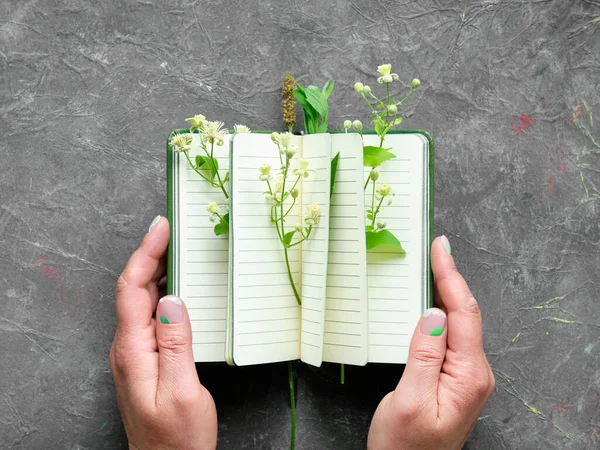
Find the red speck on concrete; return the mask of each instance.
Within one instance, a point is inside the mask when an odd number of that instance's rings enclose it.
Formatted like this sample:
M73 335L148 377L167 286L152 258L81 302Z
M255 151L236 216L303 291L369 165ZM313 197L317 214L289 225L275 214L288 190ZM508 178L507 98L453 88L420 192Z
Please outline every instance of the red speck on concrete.
M526 131L529 127L533 125L534 119L533 119L527 115L523 114L518 118L513 116L513 124L515 124L511 129L512 133L520 134Z

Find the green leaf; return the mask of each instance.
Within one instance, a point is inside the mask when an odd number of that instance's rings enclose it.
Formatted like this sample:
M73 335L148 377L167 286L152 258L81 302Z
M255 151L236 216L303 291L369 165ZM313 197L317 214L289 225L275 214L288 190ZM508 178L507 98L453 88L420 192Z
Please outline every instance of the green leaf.
M394 126L402 123L403 119L404 118L401 117L397 118L393 121L391 125Z
M229 172L228 170L225 174L225 177L223 179L223 183L224 183L229 180Z
M295 231L291 231L285 234L283 238L283 243L285 247L289 246L296 231L294 230Z
M330 188L330 199L332 195L334 187L337 170L338 161L339 159L340 153L338 152L332 160L331 163L331 167Z
M212 158L208 156L201 155L197 155L196 158L197 169L203 168L201 167L205 165L208 166L203 169L210 170L211 176L211 181L214 179L218 170L218 162L216 158Z
M334 87L334 81L332 80L328 80L325 84L323 88L322 92L326 99L328 99Z
M305 89L306 100L312 107L322 118L326 118L328 114L328 106L326 98L320 90L316 89Z
M376 109L388 108L387 107L387 105L386 105L382 103L381 103L377 105L376 104Z
M376 120L374 128L376 133L379 135L381 135L381 131L382 131L384 126L381 120Z
M208 157L206 158L212 162L212 164L210 164L211 175L211 179L215 180L214 179L218 171L218 161L216 158L212 158Z
M379 246L383 246L397 250L397 253L405 254L405 252L397 238L388 230L381 230L376 232L371 230L372 231L366 231L366 246L367 250L369 250Z
M370 225L366 226L366 232L368 233L372 231L373 229L374 228Z
M369 146L365 146L363 150L364 160L364 166L371 167L377 167L382 163L386 161L395 157L396 155L392 154L389 149L385 149L380 147Z
M221 222L214 226L214 234L218 236L229 233L229 213L221 217Z
M372 213L368 213L367 216L366 216L369 221L372 221L373 219L373 215Z

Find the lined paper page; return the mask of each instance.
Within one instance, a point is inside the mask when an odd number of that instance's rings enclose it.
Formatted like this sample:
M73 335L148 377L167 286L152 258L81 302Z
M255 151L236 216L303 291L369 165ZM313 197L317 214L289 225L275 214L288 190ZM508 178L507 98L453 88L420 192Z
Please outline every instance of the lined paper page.
M177 226L176 235L178 257L175 258L175 267L176 279L174 284L175 294L184 299L189 313L192 330L192 344L195 362L225 361L226 311L228 271L228 236L215 236L213 230L214 224L209 221L210 214L206 210L207 204L214 201L224 205L225 198L221 190L213 187L190 168L184 154L176 152L174 167L176 171L174 191ZM217 158L220 168L227 168L229 163L229 136L225 136L224 146L215 146L213 155ZM199 135L194 134L190 154L192 162L201 151ZM226 170L221 170L220 175L224 176Z
M383 147L390 147L396 158L386 162L380 166L378 182L388 183L392 186L395 196L390 206L383 206L378 218L387 221L387 228L398 238L406 252L406 255L398 255L389 250L377 248L367 251L368 273L369 362L392 363L405 363L408 355L408 348L412 334L423 310L427 288L428 279L426 270L428 246L427 236L428 220L428 207L425 203L427 196L428 153L427 140L420 134L387 134ZM364 145L379 146L379 137L372 135L364 135ZM370 196L365 195L365 201L371 202ZM365 180L370 170L365 168Z
M267 190L266 182L260 181L258 167L264 163L270 164L274 176L281 166L277 146L271 142L270 134L238 134L233 138L232 155L232 206L230 216L233 229L232 241L233 251L233 358L236 365L246 365L300 359L300 310L290 285L285 265L284 253L274 225L270 219L271 205L262 193ZM289 250L290 263L295 281L299 282L300 252L297 246ZM298 220L299 207L295 206L286 220L289 232ZM301 138L294 136L292 142L301 150Z
M327 304L325 318L324 345L324 353L323 357L325 361L358 365L367 364L368 348L368 334L365 225L365 217L363 186L363 147L361 138L357 133L333 135L332 156L340 152L331 204L329 254L327 273Z
M318 226L314 227L308 240L301 243L302 277L301 294L302 298L301 347L301 359L305 362L318 367L322 364L323 350L323 340L326 288L326 271L328 255L329 229L329 215L331 160L331 146L332 136L328 134L303 135L302 152L302 157L310 162L309 168L315 171L310 173L309 177L302 180L302 214L306 214L307 205L319 204L321 208L321 218Z

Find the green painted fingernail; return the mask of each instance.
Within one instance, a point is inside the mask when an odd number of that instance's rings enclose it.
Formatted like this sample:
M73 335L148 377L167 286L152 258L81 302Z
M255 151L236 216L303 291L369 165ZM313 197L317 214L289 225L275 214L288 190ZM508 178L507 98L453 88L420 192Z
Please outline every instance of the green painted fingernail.
M155 217L150 226L148 230L148 232L151 232L154 227L160 222L161 216L159 215Z
M450 256L452 254L451 251L451 246L448 239L444 234L442 237L441 235L441 243L443 247L447 252Z
M160 316L160 322L163 324L168 324L170 323L166 316Z
M423 319L421 322L421 333L428 336L440 336L443 334L446 324L446 314L441 309L435 308L430 308L425 311L423 315Z

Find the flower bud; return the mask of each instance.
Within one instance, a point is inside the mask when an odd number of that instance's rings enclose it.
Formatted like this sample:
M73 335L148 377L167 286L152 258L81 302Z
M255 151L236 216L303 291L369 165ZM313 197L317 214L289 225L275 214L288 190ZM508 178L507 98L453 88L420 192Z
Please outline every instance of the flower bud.
M352 121L348 120L345 120L343 124L344 129L348 130L349 129L352 127Z
M386 221L379 219L381 220L377 220L376 225L378 229L383 229L387 226Z
M419 79L415 78L414 80L413 78L411 85L412 89L417 89L420 85L421 83Z
M362 94L363 93L363 89L364 87L362 83L358 82L354 84L354 88L355 90L358 94Z
M296 199L298 197L299 193L298 189L296 188L295 188L291 190L290 194L293 199Z
M391 114L395 115L397 112L397 106L393 104L392 104L388 106L388 112Z
M365 95L369 95L371 92L371 88L367 85L368 86L364 86L362 91Z
M273 143L278 144L280 143L281 137L280 133L274 132L271 135L271 139Z
M379 177L379 171L375 168L374 167L371 171L369 176L372 181L377 181L377 180Z
M352 123L353 129L360 132L363 130L363 126L361 121L357 120L356 120Z

